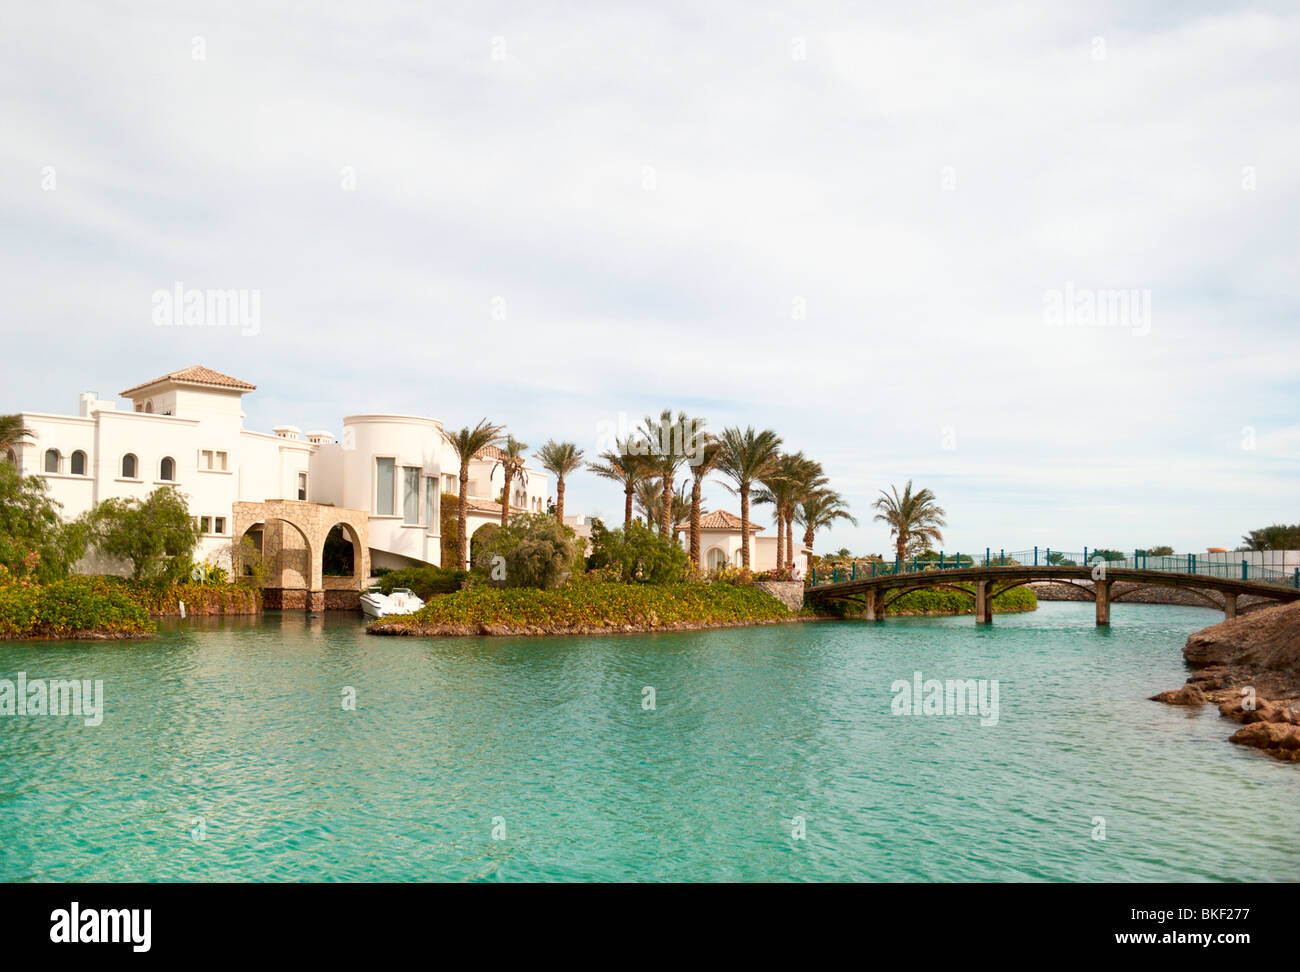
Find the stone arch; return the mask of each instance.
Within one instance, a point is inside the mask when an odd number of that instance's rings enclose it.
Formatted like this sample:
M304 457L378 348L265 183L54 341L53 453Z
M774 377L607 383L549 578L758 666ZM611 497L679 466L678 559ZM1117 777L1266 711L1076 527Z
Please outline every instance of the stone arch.
M945 589L968 596L973 602L975 598L974 592L949 583L931 583L927 584L916 584L900 588L891 589L888 596L877 606L877 611L881 613L896 600L908 593L920 590L931 589Z
M235 502L232 535L236 537L235 554L240 557L244 537L261 523L264 602L267 607L298 607L319 611L327 607L354 608L369 576L368 515L365 511L338 508L317 503L294 500L269 500L260 503ZM351 575L324 577L322 561L326 538L338 526L353 548L353 571Z

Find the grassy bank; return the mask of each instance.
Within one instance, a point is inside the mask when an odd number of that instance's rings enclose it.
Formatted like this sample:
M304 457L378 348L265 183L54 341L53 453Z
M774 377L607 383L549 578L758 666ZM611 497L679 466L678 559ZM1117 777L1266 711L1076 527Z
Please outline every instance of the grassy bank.
M0 639L53 638L115 639L151 635L156 627L151 618L179 615L179 602L185 602L187 616L258 613L261 605L261 591L240 585L156 584L139 582L120 577L90 576L70 578L48 584L9 584L0 586Z
M933 616L973 614L974 610L973 590L970 585L956 585L973 592L971 597L951 590L939 589L926 589L909 592L891 603L882 614L886 617L905 616ZM995 596L992 604L994 613L1015 613L1037 610L1037 598L1033 591L1025 585ZM863 610L855 605L847 605L842 609L845 617L862 616Z
M373 634L410 635L588 633L600 631L642 631L722 626L780 621L793 616L778 600L752 587L718 583L633 584L581 581L551 591L525 588L501 589L481 586L436 597L415 614L376 621L367 628Z

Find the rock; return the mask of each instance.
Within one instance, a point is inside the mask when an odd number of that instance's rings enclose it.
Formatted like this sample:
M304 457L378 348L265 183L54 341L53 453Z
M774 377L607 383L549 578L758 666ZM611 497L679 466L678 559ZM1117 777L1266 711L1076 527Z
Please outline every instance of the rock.
M1222 668L1214 667L1195 672L1187 679L1188 683L1195 684L1205 691L1213 691L1225 687L1227 674Z
M1229 738L1231 742L1269 750L1277 749L1284 750L1300 750L1300 727L1287 724L1264 722L1256 722L1242 727Z
M1150 700L1175 705L1193 706L1206 704L1207 700L1203 692L1196 685L1188 684L1177 690L1165 691L1149 698Z
M1300 677L1300 601L1256 610L1231 620L1208 627L1189 636L1183 650L1187 662L1197 668L1228 665L1246 665Z

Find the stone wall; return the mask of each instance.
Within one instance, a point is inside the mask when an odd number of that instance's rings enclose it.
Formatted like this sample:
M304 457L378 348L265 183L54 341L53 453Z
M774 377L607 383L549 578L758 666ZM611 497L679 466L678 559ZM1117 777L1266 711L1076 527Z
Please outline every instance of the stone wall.
M804 601L804 585L802 581L755 581L753 587L776 598L792 611L797 611L802 609Z

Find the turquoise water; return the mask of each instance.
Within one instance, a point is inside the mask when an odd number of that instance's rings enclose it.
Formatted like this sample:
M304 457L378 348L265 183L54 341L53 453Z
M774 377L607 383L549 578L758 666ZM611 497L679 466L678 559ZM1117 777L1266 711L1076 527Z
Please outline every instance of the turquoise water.
M823 623L692 633L549 639L415 639L367 637L356 617L271 614L262 619L175 622L151 643L0 643L0 677L103 679L107 702L100 727L70 717L0 717L0 880L86 881L165 880L1292 880L1300 878L1300 768L1226 743L1233 726L1211 710L1193 713L1144 700L1185 680L1180 649L1187 634L1222 617L1200 609L1116 604L1110 631L1093 627L1091 604L1045 603L1033 614L998 617L991 629L977 629L970 618ZM920 670L928 677L998 679L998 724L984 727L976 715L893 716L891 684ZM345 686L356 690L356 711L341 707ZM1105 817L1105 840L1093 840L1095 817ZM644 687L655 689L655 709L643 709ZM795 817L804 818L805 838L794 839Z

